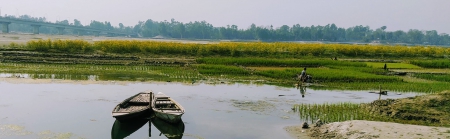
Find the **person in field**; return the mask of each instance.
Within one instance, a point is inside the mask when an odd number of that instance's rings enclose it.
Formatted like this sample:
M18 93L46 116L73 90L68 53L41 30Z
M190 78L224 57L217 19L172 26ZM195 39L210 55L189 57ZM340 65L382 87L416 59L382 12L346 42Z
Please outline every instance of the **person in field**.
M302 83L306 81L307 78L306 73L306 66L303 71L302 71L300 75L300 79Z

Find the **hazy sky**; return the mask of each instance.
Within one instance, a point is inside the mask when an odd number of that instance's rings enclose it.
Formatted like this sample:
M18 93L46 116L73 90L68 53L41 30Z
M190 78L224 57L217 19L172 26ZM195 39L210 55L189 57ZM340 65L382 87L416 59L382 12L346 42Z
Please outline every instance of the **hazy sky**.
M440 33L446 33L450 34L450 0L0 0L0 5L1 15L20 15L27 14L36 17L46 17L48 21L55 22L53 21L68 19L71 24L74 18L80 20L83 25L89 24L91 20L102 21L109 21L113 26L117 26L122 23L126 26L134 26L140 21L145 21L149 19L156 21L169 21L173 18L178 21L185 23L192 21L205 21L215 26L237 25L240 28L247 29L253 22L258 26L270 26L279 27L283 25L291 26L295 24L300 24L301 26L322 25L334 23L339 27L343 27L347 28L357 25L370 26L373 30L382 26L387 26L388 31L416 29L423 30L436 30Z

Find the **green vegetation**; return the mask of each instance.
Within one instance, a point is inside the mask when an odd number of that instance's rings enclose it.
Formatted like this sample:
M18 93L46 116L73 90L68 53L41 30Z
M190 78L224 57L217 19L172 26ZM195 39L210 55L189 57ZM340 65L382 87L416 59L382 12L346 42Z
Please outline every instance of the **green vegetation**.
M425 70L436 63L440 63L438 67L442 68L449 64L448 60L435 58L446 56L450 54L449 48L435 47L380 46L337 44L310 44L288 43L234 42L204 44L168 42L115 40L99 41L92 43L82 40L33 40L22 46L15 44L11 44L8 49L2 49L0 57L3 62L0 71L6 73L24 73L31 74L35 77L53 78L90 79L94 77L98 80L121 80L144 81L150 80L191 82L195 80L208 79L218 79L233 82L256 80L263 83L284 86L292 86L297 83L297 75L307 66L307 73L313 77L315 88L328 89L369 90L376 90L380 84L385 89L390 91L411 92L438 92L448 89L449 83L448 73L438 74L408 74L395 72L391 69L402 70ZM329 58L335 56L358 57L376 57L380 56L387 57L419 57L431 58L435 60L410 60L399 63L388 63L388 70L381 69L385 63L377 62L353 61L348 59L340 60ZM24 64L8 64L19 62ZM27 63L43 63L41 64L26 64ZM388 61L402 61L393 59ZM168 58L164 56L170 56L175 58Z
M408 124L412 124L434 126L441 126L450 127L450 92L443 92L443 93L400 99L377 100L373 102L360 104L350 103L335 103L331 104L327 103L323 104L300 104L294 105L294 111L298 113L301 119L313 122L318 119L326 123L331 122L335 122L351 120L370 120L377 121L394 122Z
M415 77L423 79L438 81L446 82L450 82L450 74L439 74L423 73L417 73L412 75L414 76L412 77Z
M379 116L376 116L372 115L363 109L361 104L349 103L334 103L332 104L327 103L323 104L300 104L294 105L294 111L298 113L301 119L303 119L312 123L316 122L315 121L315 120L320 119L321 121L326 123L343 121L352 120L372 120L379 119Z
M446 59L447 60L415 60L411 61L411 64L417 65L421 67L428 68L450 68L450 60Z
M337 61L328 59L279 59L257 58L211 58L207 57L209 58L198 58L197 61L198 63L209 64L214 64L233 65L250 66L273 67L310 67L331 66L335 65L338 66L347 66L360 67L364 67L367 65L366 64L358 62L341 61Z
M420 67L412 64L404 63L386 63L370 62L366 62L367 66L374 68L384 68L385 63L387 67L387 68L392 69L417 69L422 67Z
M138 81L172 81L187 82L189 81L203 79L204 77L200 75L192 69L187 67L175 66L129 66L107 65L83 65L79 64L77 65L55 64L27 64L5 63L0 63L0 72L3 72L19 74L23 73L28 74L33 78L56 79L87 80L93 78L96 80L115 80Z
M33 40L28 42L26 46L29 50L42 52L81 53L89 54L94 53L134 54L147 55L170 55L183 56L210 57L219 56L224 57L279 58L287 59L300 58L328 58L337 56L348 57L379 57L383 58L390 57L396 58L403 57L424 57L441 58L450 55L450 48L417 46L416 47L396 46L385 46L379 45L375 46L367 45L333 44L312 44L290 43L272 43L250 42L230 42L201 44L193 43L160 42L154 41L139 41L117 40L98 41L91 43L81 40ZM230 62L241 62L249 64L276 64L299 65L292 63L296 60L258 60L254 63L246 59L228 59L225 63L230 64ZM202 62L210 62L217 63L216 59L203 59ZM329 61L324 64L337 63ZM312 64L306 61L301 64Z

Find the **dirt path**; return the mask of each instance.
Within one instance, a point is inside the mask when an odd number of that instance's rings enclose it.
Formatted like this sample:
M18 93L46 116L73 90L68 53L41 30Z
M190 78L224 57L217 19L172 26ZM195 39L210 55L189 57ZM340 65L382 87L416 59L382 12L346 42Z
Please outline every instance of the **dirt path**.
M450 128L439 127L425 126L403 124L384 122L367 121L359 120L352 121L330 123L316 128L312 128L308 130L301 129L300 125L296 126L286 127L286 131L294 138L304 138L307 134L311 136L310 138L318 138L322 139L331 138L344 139L342 138L351 139L368 139L372 138L389 139L418 139L422 138L433 139L450 139Z

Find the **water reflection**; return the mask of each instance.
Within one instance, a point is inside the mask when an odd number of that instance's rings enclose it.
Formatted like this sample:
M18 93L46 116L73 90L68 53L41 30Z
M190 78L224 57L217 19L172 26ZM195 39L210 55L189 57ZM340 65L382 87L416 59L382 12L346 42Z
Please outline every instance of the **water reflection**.
M153 118L151 118L151 123L161 132L159 135L160 137L162 133L163 134L169 139L181 139L183 135L185 129L185 125L183 121L182 120L178 123L176 124L172 124L160 119L156 117Z
M122 139L130 135L142 127L148 122L149 122L148 119L142 118L139 119L124 121L115 120L111 132L111 138L114 139Z
M298 87L297 85L297 89L301 90L300 91L300 95L301 93L302 98L304 98L306 93L306 86L304 86L299 85Z
M143 117L131 120L127 120L123 121L115 120L111 132L111 138L114 139L122 139L127 137L134 133L136 131L143 127L148 122L150 122L148 129L149 129L148 136L151 137L151 125L153 124L160 132L159 136L163 135L169 139L182 139L185 128L185 124L182 120L178 123L176 124L172 124L158 118L154 116L150 117Z

